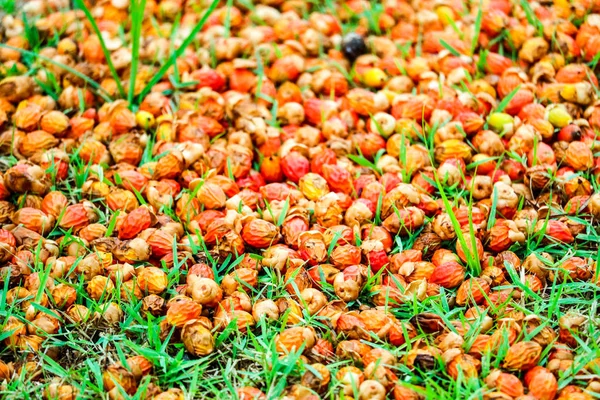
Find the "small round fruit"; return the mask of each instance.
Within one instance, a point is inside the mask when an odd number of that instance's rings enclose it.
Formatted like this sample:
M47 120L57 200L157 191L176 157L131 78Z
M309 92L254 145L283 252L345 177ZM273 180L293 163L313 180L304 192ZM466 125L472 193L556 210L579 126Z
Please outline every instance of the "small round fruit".
M353 61L361 55L367 53L367 47L364 38L360 35L356 33L349 33L343 38L341 47L343 53L346 58Z

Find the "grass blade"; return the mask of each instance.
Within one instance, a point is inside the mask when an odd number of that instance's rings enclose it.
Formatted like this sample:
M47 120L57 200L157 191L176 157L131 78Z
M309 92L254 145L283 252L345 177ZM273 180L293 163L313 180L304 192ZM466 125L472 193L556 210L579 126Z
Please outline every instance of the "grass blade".
M522 85L519 85L514 89L505 97L502 100L496 109L495 112L502 112L520 89Z
M481 1L480 1L478 9L478 11L475 22L475 30L472 41L471 46L471 54L474 55L478 44L478 41L481 29L483 9Z
M231 33L231 20L230 16L231 12L231 8L233 4L233 0L227 0L226 11L226 16L224 25L225 31L224 37L226 38L230 37Z
M50 63L61 68L83 80L92 87L103 100L107 102L112 102L112 100L109 93L104 89L96 82L89 77L70 67L66 65L56 61L52 59L30 51L18 48L0 43L0 48L10 49L32 57L37 58Z
M106 46L104 39L98 26L95 20L90 11L86 6L82 0L75 0L75 5L83 11L92 28L98 37L102 50L104 54L110 71L113 78L116 82L120 94L124 99L125 95L125 91L120 79L120 77L112 61L110 52Z
M467 259L467 264L472 273L476 276L479 276L481 271L481 267L476 247L472 243L472 249L467 246L467 243L458 221L452 210L452 207L444 191L443 186L436 171L434 169L434 174L437 187L444 205L445 210L448 214L450 218L458 240L464 252ZM470 235L474 240L472 229L470 226Z
M544 33L544 29L543 24L535 14L531 6L527 0L520 0L520 4L530 25L536 28L538 36L543 37Z
M130 108L133 103L139 56L141 30L144 14L146 0L139 0L139 2L134 0L131 4L132 12L132 59L129 80L129 89L127 94L127 98Z
M278 227L281 227L286 218L289 207L289 199L286 199L278 219L277 224Z
M109 237L112 236L113 233L116 226L118 215L119 217L120 210L117 209L111 218L106 233L105 232L105 237Z
M442 39L439 40L439 41L441 45L445 48L453 55L457 57L460 57L461 54L452 46L448 43Z
M164 75L169 69L183 53L188 46L190 45L204 25L218 4L220 0L213 0L198 23L176 51L171 56L168 61L164 63L148 84L144 87L139 96L141 99L151 90L154 85L160 81Z

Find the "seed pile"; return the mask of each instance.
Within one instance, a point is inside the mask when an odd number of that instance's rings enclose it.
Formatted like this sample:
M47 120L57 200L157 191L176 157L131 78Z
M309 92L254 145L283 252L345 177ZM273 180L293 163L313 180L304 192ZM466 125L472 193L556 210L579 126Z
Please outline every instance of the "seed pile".
M35 0L3 16L0 31L0 286L0 394L9 398L111 398L182 399L186 398L411 400L441 398L576 400L600 397L600 344L597 339L598 253L600 206L600 109L598 79L600 52L600 2L591 0L532 3L514 0L454 1L312 2L286 0L237 1L125 0L76 1L72 10L67 0Z

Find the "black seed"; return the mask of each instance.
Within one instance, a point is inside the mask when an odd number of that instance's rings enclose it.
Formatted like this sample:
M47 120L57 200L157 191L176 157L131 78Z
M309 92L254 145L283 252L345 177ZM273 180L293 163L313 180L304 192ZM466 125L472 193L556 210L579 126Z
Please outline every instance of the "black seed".
M367 53L367 47L365 43L364 39L361 35L354 33L349 33L343 38L341 47L343 53L346 58L352 61L359 57L361 55Z
M419 368L423 370L430 370L434 368L435 368L436 362L435 358L432 355L428 354L420 354L418 355L417 355L414 361L414 365Z
M412 317L410 321L412 324L426 333L434 333L439 332L445 329L445 325L441 317L433 313L422 313L416 315Z

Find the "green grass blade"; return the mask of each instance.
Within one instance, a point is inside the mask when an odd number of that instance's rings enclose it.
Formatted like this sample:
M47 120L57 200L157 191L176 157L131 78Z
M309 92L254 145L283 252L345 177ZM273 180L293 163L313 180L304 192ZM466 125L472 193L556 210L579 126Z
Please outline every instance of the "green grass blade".
M142 98L151 90L154 85L160 81L164 75L196 37L218 4L220 0L213 0L198 23L176 51L171 56L168 61L164 63L148 84L142 90L139 97Z
M18 48L0 43L0 48L10 49L32 57L37 58L50 63L61 68L85 81L88 84L96 91L99 96L103 98L107 102L112 102L112 100L109 93L104 89L96 82L89 77L70 67L66 65L56 61L52 59L30 51Z
M442 39L440 39L440 44L445 48L453 55L457 57L460 57L461 54L452 46L448 43Z
M481 29L483 12L482 2L480 1L478 9L478 11L475 22L475 30L472 41L471 46L471 54L475 55L475 50L476 50Z
M119 217L120 210L117 209L111 218L106 233L105 232L105 237L109 237L112 236L113 233L116 226L118 215Z
M522 7L528 21L532 26L536 28L538 36L543 37L544 33L544 29L543 24L535 14L535 13L528 1L522 0L520 2L521 7Z
M226 8L227 6L226 16L224 24L225 33L223 37L228 38L231 36L231 17L230 19L231 8L233 4L233 0L227 0L227 3Z
M467 259L467 264L472 273L476 276L479 276L481 271L481 267L476 247L472 245L472 250L468 246L460 225L456 217L452 211L452 207L443 189L443 186L435 169L434 171L435 181L446 211L450 217L453 226L456 232L457 238L462 248ZM473 236L472 227L470 227L470 235L474 240Z
M92 28L98 37L102 50L104 54L110 71L113 78L116 82L119 92L122 97L125 97L125 90L121 82L120 77L112 61L110 52L106 46L104 39L101 34L101 32L95 20L90 11L86 6L82 0L75 0L75 5L83 11Z
M278 219L277 224L278 227L281 227L286 218L289 207L289 199L286 199Z
M520 89L522 85L519 85L514 89L505 97L502 100L499 104L495 111L496 112L502 112L507 106L512 99Z
M129 80L129 89L127 94L127 98L130 108L133 103L135 88L136 78L138 67L142 22L143 22L146 0L139 0L139 2L135 0L131 3L132 13L132 58L130 75Z

